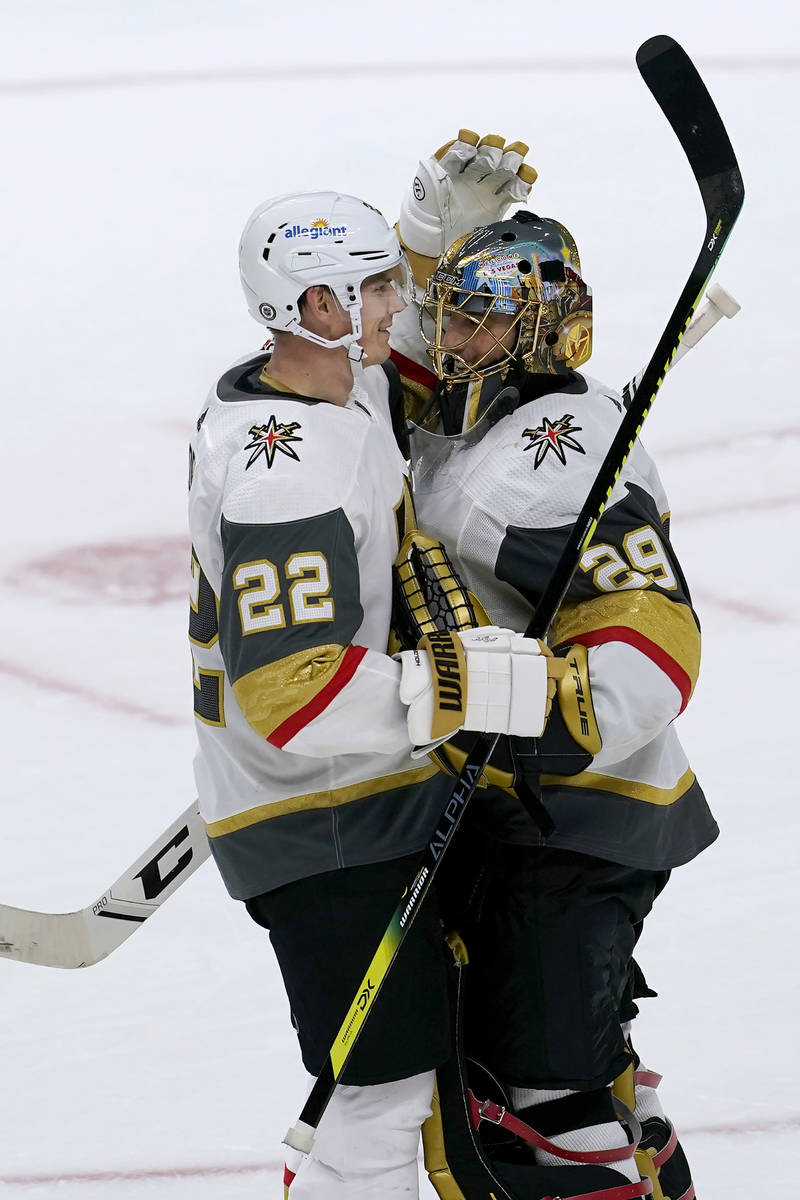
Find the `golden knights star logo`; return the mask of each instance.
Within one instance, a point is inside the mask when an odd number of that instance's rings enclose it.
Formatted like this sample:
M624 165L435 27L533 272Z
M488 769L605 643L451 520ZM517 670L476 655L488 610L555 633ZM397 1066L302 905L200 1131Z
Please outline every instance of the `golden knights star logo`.
M267 424L251 426L249 433L252 440L243 448L252 451L244 469L249 469L263 453L266 460L268 469L272 466L278 451L300 462L296 449L289 443L303 441L295 432L301 426L297 421L286 424L278 424L272 414Z
M524 447L524 451L535 449L534 469L538 468L551 450L560 460L566 466L566 450L570 449L585 455L585 450L572 435L583 428L572 425L573 415L568 413L561 418L552 423L546 416L541 426L534 429L523 429L523 436L531 439L530 443Z

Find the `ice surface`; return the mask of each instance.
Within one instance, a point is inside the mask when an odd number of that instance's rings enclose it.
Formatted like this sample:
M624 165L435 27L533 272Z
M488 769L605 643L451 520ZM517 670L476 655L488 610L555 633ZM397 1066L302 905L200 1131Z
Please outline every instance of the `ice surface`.
M716 276L744 305L679 366L656 404L645 433L671 498L674 538L704 621L704 672L681 733L723 829L718 845L676 875L649 922L640 957L661 998L646 1005L636 1033L692 1156L700 1200L791 1194L800 1168L797 905L798 793L794 775L800 562L797 549L799 426L795 380L797 245L798 32L789 4L726 5L725 13L676 0L669 21L651 5L578 5L554 16L531 4L433 6L412 0L395 13L348 3L276 7L239 1L125 5L6 4L0 17L0 109L3 420L0 701L3 728L1 901L43 910L88 904L192 798L190 681L186 643L185 445L189 427L218 371L260 342L240 295L235 262L239 229L257 201L285 190L331 185L364 196L393 216L416 161L464 125L529 141L540 176L532 204L574 230L596 302L594 375L620 385L646 361L702 238L702 209L686 163L632 64L637 42L657 31L678 36L702 69L739 154L749 198ZM278 975L266 942L205 865L130 942L99 966L72 974L0 961L0 1192L3 1196L175 1200L280 1195L280 1139L300 1108L303 1079Z

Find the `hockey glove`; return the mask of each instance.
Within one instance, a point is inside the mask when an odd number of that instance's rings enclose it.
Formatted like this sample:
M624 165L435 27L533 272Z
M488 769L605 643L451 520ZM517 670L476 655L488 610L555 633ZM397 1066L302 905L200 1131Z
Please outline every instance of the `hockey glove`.
M408 706L407 720L410 737L414 745L428 750L462 729L474 732L501 733L537 737L544 729L559 677L563 674L563 661L554 658L541 643L510 630L489 626L469 630L437 632L423 638L415 651L402 651L398 656L402 666L400 700Z
M529 149L523 142L505 143L499 135L488 135L481 139L472 130L462 129L456 138L419 163L417 173L401 207L397 228L410 260L416 283L423 288L439 257L460 237L500 219L512 204L526 202L537 172L523 161Z
M563 672L558 684L557 700L543 736L524 737L515 743L517 763L524 776L537 778L543 774L567 776L576 774L587 769L603 745L594 710L588 663L588 651L583 645L575 644L557 651Z
M393 650L411 649L417 646L423 636L440 630L467 629L480 625L489 626L492 622L475 596L466 589L458 575L443 543L414 528L408 532L403 540L392 568L393 594L392 621Z

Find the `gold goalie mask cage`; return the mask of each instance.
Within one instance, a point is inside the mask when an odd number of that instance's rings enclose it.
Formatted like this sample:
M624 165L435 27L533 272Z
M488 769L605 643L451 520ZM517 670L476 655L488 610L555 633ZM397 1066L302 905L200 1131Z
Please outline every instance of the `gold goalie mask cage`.
M578 368L590 358L592 347L592 293L581 277L578 249L572 235L560 222L522 210L508 220L483 227L455 242L441 259L429 282L420 313L421 332L438 378L446 383L474 381L496 374L514 362L527 372L561 374Z

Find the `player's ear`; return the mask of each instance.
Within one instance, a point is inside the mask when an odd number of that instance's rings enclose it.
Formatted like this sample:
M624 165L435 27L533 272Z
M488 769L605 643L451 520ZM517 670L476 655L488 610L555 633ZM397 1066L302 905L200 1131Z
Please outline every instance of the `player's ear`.
M319 316L327 312L331 298L329 289L321 285L316 285L307 289L301 299L300 308L303 315Z
M338 321L342 312L340 304L331 289L324 285L315 285L307 289L303 295L300 306L301 314L301 323L309 329L329 337L332 323Z

